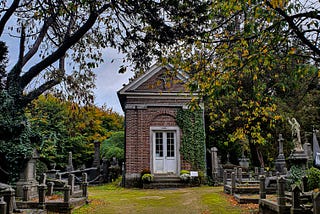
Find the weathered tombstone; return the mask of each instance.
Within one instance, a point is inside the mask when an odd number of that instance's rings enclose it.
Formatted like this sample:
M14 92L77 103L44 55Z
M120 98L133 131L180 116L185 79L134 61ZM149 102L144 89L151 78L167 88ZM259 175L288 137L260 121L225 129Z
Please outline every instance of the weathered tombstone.
M70 187L70 195L73 195L74 191L74 187L75 177L73 174L69 174L68 179L68 184Z
M87 198L88 197L88 193L87 189L88 185L87 179L87 175L88 174L84 173L82 175L82 196Z
M285 200L286 200L285 195L285 184L286 180L282 177L280 177L282 176L278 177L277 182L277 201L279 208L279 213L283 213L283 211L285 208L286 203Z
M66 172L67 170L69 172L74 170L72 159L73 159L72 156L72 152L69 152L68 155L68 164L66 168Z
M26 165L22 171L20 173L20 178L18 182L16 184L16 196L22 198L23 196L23 188L24 186L28 186L29 196L30 198L34 198L37 197L37 189L38 183L36 179L36 162L39 157L39 155L37 151L35 149L31 158L29 161L27 161Z
M295 185L292 190L292 206L290 210L290 213L293 214L298 214L302 213L303 210L302 209L300 205L300 202L299 197L301 192L300 188L296 185Z
M93 162L92 167L96 167L100 166L100 144L102 144L98 141L94 141L94 158Z
M249 167L249 159L245 156L244 151L243 149L242 152L242 156L239 161L239 165L243 168L248 169Z
M4 200L3 197L0 197L0 213L2 214L6 214L7 212L7 204Z
M254 170L255 180L258 180L259 178L259 168L258 167L254 167Z
M40 178L40 182L38 183L42 184L46 184L47 177L46 173L43 173Z
M240 184L242 181L242 169L241 166L238 170L238 180Z
M227 172L228 171L224 170L223 175L223 180L224 192L226 192L227 178Z
M313 213L316 214L320 213L320 192L313 192Z
M64 201L65 203L69 203L70 201L70 186L68 185L67 184L64 188Z
M259 191L260 199L266 199L266 195L265 182L266 179L264 175L261 175L260 178L260 186Z
M231 175L231 194L233 195L235 193L236 183L236 177L235 172L232 172Z
M38 185L38 195L39 193L38 197L39 201L38 208L43 209L45 209L45 199L46 189L47 189L46 185L43 184L39 184L41 185Z
M279 134L278 143L279 141L278 147L279 145L278 151L278 155L276 159L275 164L276 172L277 170L280 174L284 174L284 167L286 167L285 157L283 151L283 142L284 138L283 140L282 134Z
M48 190L47 194L48 196L52 196L54 191L54 182L48 182Z
M14 209L16 208L15 199L15 190L9 185L2 183L0 183L0 198L3 198L3 200L6 204L6 213L10 214L13 213Z
M211 155L212 171L212 175L214 180L216 180L218 175L218 157L217 153L218 149L216 147L212 147L210 153L211 151Z
M109 170L108 171L109 166L108 162L104 157L102 160L102 164L101 168L102 170L103 182L108 182Z
M50 165L51 169L46 172L47 177L50 178L54 179L56 175L56 174L60 171L55 169L56 165L56 163L50 163Z

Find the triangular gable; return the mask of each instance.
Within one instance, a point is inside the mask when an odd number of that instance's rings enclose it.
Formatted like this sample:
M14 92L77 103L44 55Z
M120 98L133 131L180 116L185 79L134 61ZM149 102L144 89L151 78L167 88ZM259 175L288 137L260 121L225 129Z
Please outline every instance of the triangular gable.
M119 91L118 94L122 95L133 92L140 93L161 93L182 92L186 92L185 84L187 80L187 75L183 72L179 71L172 74L173 67L169 65L164 66L154 65L144 74L134 80Z
M187 82L188 76L185 72L179 71L175 71L171 65L163 65L155 64L145 73L128 84L118 91L118 97L120 101L122 107L124 110L124 106L129 97L148 97L147 99L172 99L177 99L178 96L181 99L189 99L190 95L190 92L186 89L185 84Z

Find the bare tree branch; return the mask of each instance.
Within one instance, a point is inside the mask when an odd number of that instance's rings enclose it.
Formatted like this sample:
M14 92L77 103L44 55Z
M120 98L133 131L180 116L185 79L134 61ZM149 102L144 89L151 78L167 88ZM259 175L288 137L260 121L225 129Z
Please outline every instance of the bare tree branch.
M3 16L0 21L0 36L1 36L4 30L4 28L7 22L18 7L19 5L20 0L14 0L10 7L9 8Z
M64 56L68 49L70 48L80 40L91 28L95 23L99 15L104 11L110 6L110 4L106 4L101 8L97 11L92 12L89 16L86 22L72 35L64 40L64 41L60 47L50 55L37 64L31 67L21 78L21 87L24 88L31 82L34 77L35 77L46 68L50 65L58 60L63 56Z
M283 10L278 7L274 8L270 2L268 1L266 1L266 3L269 7L274 9L280 15L281 15L288 24L289 26L300 40L301 40L301 42L311 49L313 52L319 56L320 56L320 50L317 46L313 45L311 41L308 39L306 37L302 31L300 29L294 22L294 19L290 16Z

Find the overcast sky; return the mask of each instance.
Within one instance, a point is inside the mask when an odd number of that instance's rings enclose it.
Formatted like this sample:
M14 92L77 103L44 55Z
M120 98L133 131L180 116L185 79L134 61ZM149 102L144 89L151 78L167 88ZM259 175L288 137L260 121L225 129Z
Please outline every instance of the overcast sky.
M108 108L112 108L115 111L119 113L123 114L117 95L117 91L121 89L123 85L128 83L130 77L133 77L133 72L128 71L125 73L118 73L118 71L122 62L124 55L120 54L115 50L109 48L104 51L104 58L105 62L98 67L100 68L95 69L95 73L97 74L95 94L95 103L97 106L101 106L105 103ZM114 59L112 63L110 62Z
M96 83L96 89L94 90L95 96L95 104L100 107L105 104L107 108L112 108L116 112L123 114L123 112L117 96L117 91L123 87L123 84L127 84L129 82L129 78L133 76L133 72L128 71L125 73L118 73L119 68L122 63L124 56L123 54L119 54L115 49L108 48L103 51L104 64L103 62L100 66L93 71L97 74ZM19 42L17 38L10 37L5 33L2 39L5 41L9 49L9 60L8 67L12 67L17 59L18 52L16 49Z

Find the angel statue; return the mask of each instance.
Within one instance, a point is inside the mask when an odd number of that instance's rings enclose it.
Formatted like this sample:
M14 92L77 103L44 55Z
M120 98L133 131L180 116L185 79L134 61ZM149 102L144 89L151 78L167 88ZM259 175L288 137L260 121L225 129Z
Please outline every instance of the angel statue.
M302 145L301 142L300 129L300 125L295 118L292 118L291 121L288 117L288 121L291 126L293 139L294 144L296 152L297 151L303 151Z

